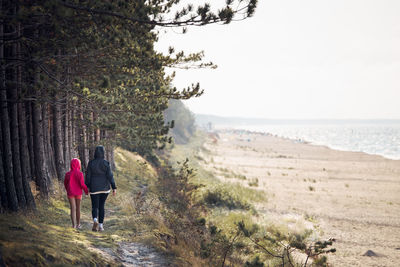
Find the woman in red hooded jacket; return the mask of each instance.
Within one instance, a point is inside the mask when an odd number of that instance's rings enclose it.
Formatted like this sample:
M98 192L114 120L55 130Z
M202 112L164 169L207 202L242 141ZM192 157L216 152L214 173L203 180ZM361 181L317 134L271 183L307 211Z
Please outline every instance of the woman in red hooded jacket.
M80 171L81 167L81 163L79 159L73 158L70 164L71 170L65 174L64 185L66 190L70 205L70 212L72 224L72 227L79 229L80 227L80 204L82 197L82 190L84 190L86 195L88 194L88 189L84 182L83 173Z

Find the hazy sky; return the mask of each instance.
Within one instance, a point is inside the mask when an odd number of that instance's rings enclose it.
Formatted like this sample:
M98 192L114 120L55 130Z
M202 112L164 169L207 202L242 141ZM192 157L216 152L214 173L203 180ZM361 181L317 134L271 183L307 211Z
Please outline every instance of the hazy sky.
M184 102L195 113L248 117L310 119L315 118L366 119L371 118L400 119L400 0L261 0L253 18L227 25L218 25L190 28L187 34L178 34L170 31L161 35L157 48L162 52L171 44L178 50L193 52L204 50L207 58L218 65L217 70L178 70L174 85L181 88L198 81L205 90L204 96Z

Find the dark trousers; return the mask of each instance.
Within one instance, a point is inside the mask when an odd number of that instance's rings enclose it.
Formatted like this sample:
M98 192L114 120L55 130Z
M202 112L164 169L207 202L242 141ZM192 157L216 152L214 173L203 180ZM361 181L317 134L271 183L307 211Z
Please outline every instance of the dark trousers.
M98 218L98 222L101 223L103 223L104 219L104 210L105 202L108 196L108 193L101 193L97 194L90 194L92 206L92 218Z

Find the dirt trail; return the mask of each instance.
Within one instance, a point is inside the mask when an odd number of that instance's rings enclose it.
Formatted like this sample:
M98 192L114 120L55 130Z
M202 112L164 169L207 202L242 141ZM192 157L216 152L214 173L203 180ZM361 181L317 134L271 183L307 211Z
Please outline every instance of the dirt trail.
M122 242L118 244L118 249L115 251L109 248L96 248L97 252L107 259L111 260L116 263L125 266L129 267L140 266L158 267L165 266L170 266L164 256L158 252L153 248L147 246L143 244L137 243Z

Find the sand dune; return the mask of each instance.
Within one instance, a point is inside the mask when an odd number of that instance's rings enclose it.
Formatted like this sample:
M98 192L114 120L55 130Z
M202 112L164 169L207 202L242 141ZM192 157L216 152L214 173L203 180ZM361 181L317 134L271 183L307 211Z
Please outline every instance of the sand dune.
M220 131L217 140L211 138L205 145L211 152L208 160L213 163L206 166L211 170L226 169L232 172L246 176L245 180L223 175L218 176L226 182L240 182L246 187L251 180L258 179L258 189L264 190L268 197L268 201L257 206L266 219L276 223L311 224L321 238L337 238L335 245L337 252L329 257L329 261L335 266L400 266L400 161L386 159L380 156L370 155L364 153L337 151L322 146L318 146L258 133ZM362 256L369 250L375 252L378 256Z

